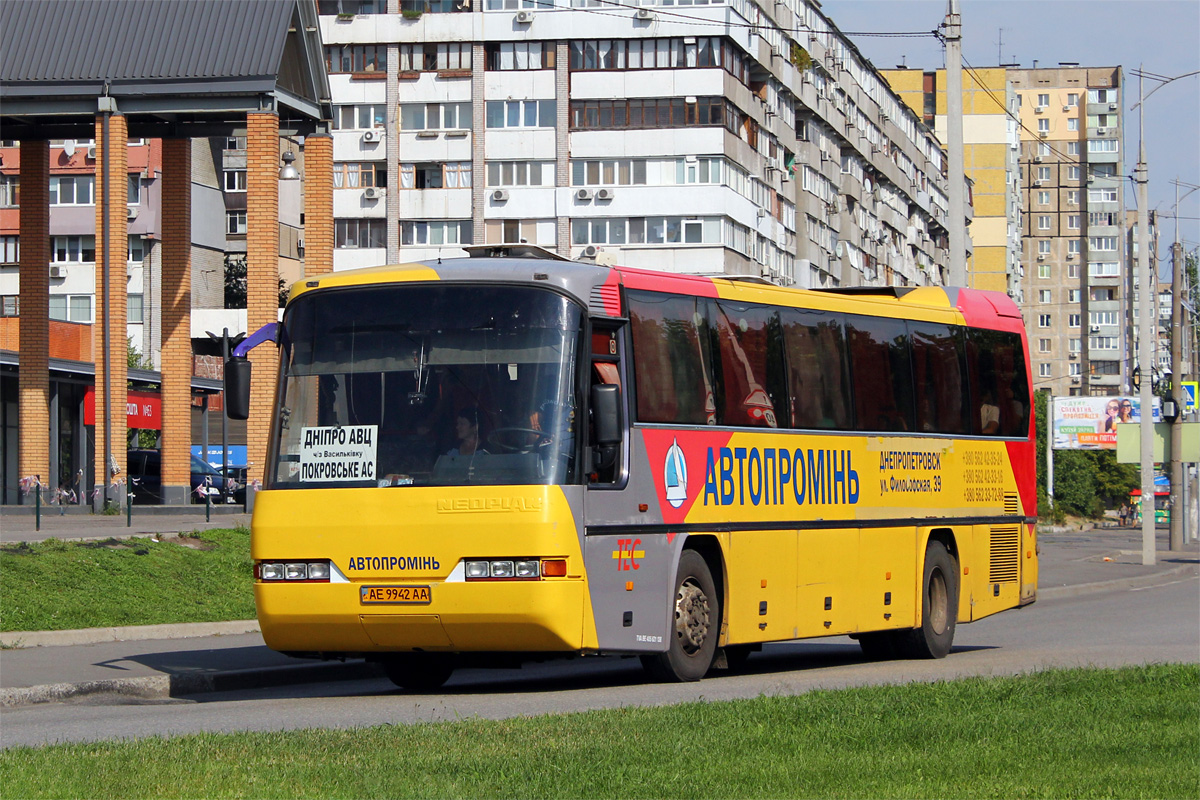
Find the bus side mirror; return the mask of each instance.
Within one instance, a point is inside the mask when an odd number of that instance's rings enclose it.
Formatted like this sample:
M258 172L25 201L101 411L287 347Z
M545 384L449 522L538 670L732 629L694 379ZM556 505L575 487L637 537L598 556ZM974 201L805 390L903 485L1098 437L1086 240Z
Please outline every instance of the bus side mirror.
M249 418L250 404L250 392L252 364L247 358L234 356L225 361L224 368L224 402L228 418L236 420L245 420Z
M621 442L621 434L619 408L619 387L611 384L596 384L591 387L591 398L595 436L595 444L601 447L617 445Z

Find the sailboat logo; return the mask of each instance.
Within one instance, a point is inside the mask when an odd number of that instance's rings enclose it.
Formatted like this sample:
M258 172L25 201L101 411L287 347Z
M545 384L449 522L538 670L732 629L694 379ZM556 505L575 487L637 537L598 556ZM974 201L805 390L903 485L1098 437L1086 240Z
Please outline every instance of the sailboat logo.
M679 508L687 501L687 468L685 456L677 441L673 440L672 446L667 450L664 461L664 474L665 496L668 503L674 508Z

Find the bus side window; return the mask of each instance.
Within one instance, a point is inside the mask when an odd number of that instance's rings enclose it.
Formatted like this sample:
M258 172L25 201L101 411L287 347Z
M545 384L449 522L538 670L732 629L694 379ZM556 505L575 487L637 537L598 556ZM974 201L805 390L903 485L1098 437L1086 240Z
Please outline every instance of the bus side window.
M633 365L637 420L641 422L701 425L717 423L709 348L708 324L697 298L630 290L627 294L634 359Z
M850 384L847 369L844 335L840 316L828 312L805 309L783 309L781 313L790 388L791 420L782 422L796 428L851 430Z
M846 319L846 335L849 348L851 374L854 386L857 429L865 431L912 431L915 427L915 418L910 351L906 324L903 320L849 314Z
M981 435L1024 436L1028 433L1029 409L1028 405L1029 393L1022 343L1019 334L970 328L967 337L967 359L971 385L971 399L973 432Z
M921 431L957 434L969 433L966 374L963 368L961 328L931 322L908 322L913 359L914 387L917 409L917 429Z
M718 422L724 425L777 428L786 423L786 382L782 359L782 338L777 310L768 307L717 302L712 304L710 311L715 327L720 368Z

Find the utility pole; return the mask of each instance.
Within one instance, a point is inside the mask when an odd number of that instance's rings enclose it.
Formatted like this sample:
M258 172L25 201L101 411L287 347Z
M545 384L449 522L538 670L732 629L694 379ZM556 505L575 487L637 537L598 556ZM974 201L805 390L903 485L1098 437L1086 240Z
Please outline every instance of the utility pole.
M959 0L948 0L948 10L944 24L944 32L946 51L947 99L947 130L949 151L948 186L949 271L948 282L951 286L968 286L965 249L965 198L961 45L961 17L959 9Z
M1139 78L1139 155L1134 178L1137 188L1138 218L1137 242L1140 289L1139 324L1140 410L1140 435L1142 542L1142 565L1154 565L1156 561L1153 456L1152 384L1154 345L1153 322L1158 299L1152 296L1149 250L1148 179L1144 138L1144 109L1141 105L1143 77Z
M1171 396L1179 403L1183 401L1182 382L1184 378L1182 360L1183 342L1185 328L1182 315L1183 275L1186 267L1179 235L1179 224L1180 182L1177 178L1174 182L1175 188L1175 232L1172 250L1171 365ZM1183 419L1182 408L1176 405L1180 412L1172 422L1170 432L1170 497L1171 501L1169 547L1171 551L1181 550L1184 544L1185 516L1188 510L1182 501L1185 476L1182 459ZM1199 187L1192 187L1183 197L1195 190Z

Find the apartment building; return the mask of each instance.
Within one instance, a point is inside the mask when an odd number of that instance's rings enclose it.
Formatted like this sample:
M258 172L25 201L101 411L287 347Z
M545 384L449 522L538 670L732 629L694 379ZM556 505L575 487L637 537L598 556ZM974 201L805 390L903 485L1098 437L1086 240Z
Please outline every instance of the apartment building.
M1056 395L1108 395L1121 393L1128 380L1126 322L1128 291L1123 224L1123 80L1121 67L1088 68L1062 63L1056 67L1007 70L1018 99L1021 134L1020 170L1024 213L1022 231L1026 269L1023 310L1030 338L1035 385Z
M972 252L967 264L969 285L973 288L1006 292L1019 303L1023 302L1024 265L1022 259L1021 228L1022 193L1019 168L1020 136L1018 101L1005 67L968 69L962 76L963 110L964 170L969 180L973 218L968 234L972 242ZM934 129L940 141L947 141L946 70L926 71L897 68L882 73L899 96Z
M51 143L49 195L51 207L50 307L50 320L90 325L102 311L95 306L96 142L89 140L60 140ZM149 342L154 338L157 319L151 298L155 292L161 240L161 141L134 138L128 144L128 302L127 335L139 353L150 354ZM20 150L16 141L0 141L0 318L19 318L19 258Z
M947 208L944 152L933 133L812 1L794 0L760 5L746 0L605 2L601 0L403 0L321 0L319 7L333 102L335 269L461 255L463 246L528 242L571 257L679 272L757 276L785 285L818 287L939 284L944 280Z

